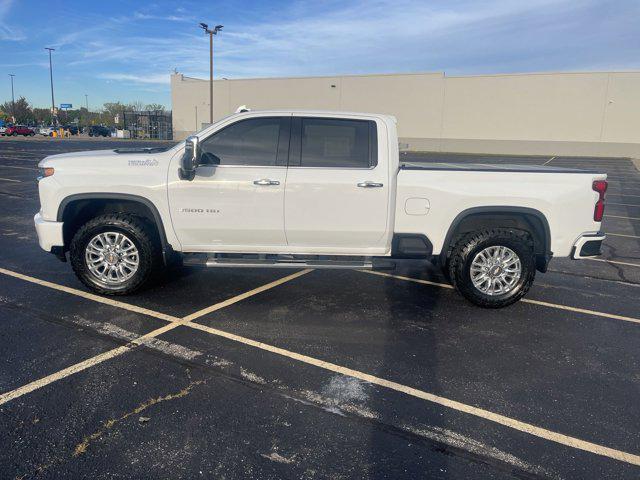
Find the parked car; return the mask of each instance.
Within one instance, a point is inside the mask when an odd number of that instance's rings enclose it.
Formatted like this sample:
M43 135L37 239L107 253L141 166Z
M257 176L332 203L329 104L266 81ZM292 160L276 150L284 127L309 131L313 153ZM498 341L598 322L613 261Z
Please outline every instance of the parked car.
M45 136L53 136L53 131L54 133L55 127L53 126L43 126L38 129L38 134Z
M7 127L3 125L4 126L0 126L0 136L4 136L6 133L6 131Z
M7 128L5 134L15 136L19 135L28 136L34 136L35 132L32 128L20 125L16 125Z
M604 234L601 229L607 183L605 173L539 166L404 163L400 160L395 118L388 115L315 112L252 112L230 115L170 149L125 149L55 155L39 162L43 175L39 183L41 208L34 218L40 246L66 260L67 251L75 273L90 289L103 294L127 294L143 286L163 263L171 263L178 253L186 263L209 267L390 268L402 260L432 261L440 266L458 291L470 301L483 307L504 307L523 297L532 285L536 271L545 272L552 256L578 259L600 255Z
M66 130L72 135L78 135L79 131L79 127L77 125L69 124L62 127Z
M89 126L88 135L91 137L97 137L101 136L104 137L109 137L111 134L110 129L107 127L95 125L90 127Z

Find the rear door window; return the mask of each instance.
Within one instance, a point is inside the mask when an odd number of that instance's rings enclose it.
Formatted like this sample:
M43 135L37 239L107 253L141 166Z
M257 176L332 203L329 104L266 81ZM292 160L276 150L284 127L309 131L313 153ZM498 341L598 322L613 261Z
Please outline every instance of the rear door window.
M303 118L299 120L300 150L299 159L296 163L295 154L290 165L295 166L323 168L369 168L377 165L377 134L375 121L325 118Z

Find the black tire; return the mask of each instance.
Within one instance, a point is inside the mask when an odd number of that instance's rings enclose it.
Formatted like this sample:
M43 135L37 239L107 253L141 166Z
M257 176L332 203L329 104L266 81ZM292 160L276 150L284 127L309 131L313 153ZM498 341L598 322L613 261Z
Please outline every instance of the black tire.
M108 295L124 295L129 294L141 288L149 281L152 274L158 270L161 264L160 257L160 250L152 235L148 226L140 218L127 214L106 214L93 218L78 229L73 238L70 245L70 261L73 269L78 278L89 288L98 293ZM117 285L108 284L99 280L88 268L85 257L85 249L93 237L106 231L123 233L132 241L138 251L138 269L130 278Z
M450 280L456 289L468 300L481 307L488 308L501 308L513 304L525 295L534 281L536 269L533 240L529 234L522 230L497 228L469 233L458 240L453 249L448 262L448 271ZM520 277L514 286L507 292L502 294L492 295L483 292L473 284L471 277L471 264L478 253L491 246L504 246L512 250L520 258L521 272Z

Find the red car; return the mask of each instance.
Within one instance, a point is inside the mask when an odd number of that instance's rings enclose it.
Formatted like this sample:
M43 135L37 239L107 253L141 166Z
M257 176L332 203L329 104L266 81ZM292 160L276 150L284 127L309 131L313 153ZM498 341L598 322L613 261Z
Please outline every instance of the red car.
M6 136L11 135L15 136L19 135L28 136L33 136L35 135L35 131L28 127L19 125L8 127L7 128L5 134Z

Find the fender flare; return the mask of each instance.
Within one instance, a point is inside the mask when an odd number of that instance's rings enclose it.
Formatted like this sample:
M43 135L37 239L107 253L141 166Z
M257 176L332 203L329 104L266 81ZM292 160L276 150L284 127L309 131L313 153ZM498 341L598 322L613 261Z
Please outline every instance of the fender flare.
M66 207L72 202L79 200L125 200L139 203L148 208L152 215L157 228L162 250L164 263L168 263L169 257L173 255L174 251L167 239L164 224L161 216L155 204L145 197L131 194L100 192L94 192L92 193L87 193L73 194L66 197L60 202L57 213L57 221L62 223Z
M482 206L480 207L473 207L462 211L455 217L450 226L445 237L440 254L440 259L445 260L446 253L454 233L461 222L466 218L473 215L487 213L493 213L498 214L503 213L510 214L512 213L530 215L536 217L540 222L544 231L544 238L545 242L544 249L544 256L549 260L553 254L550 249L551 243L551 235L548 221L545 215L538 210L527 207L503 206Z

